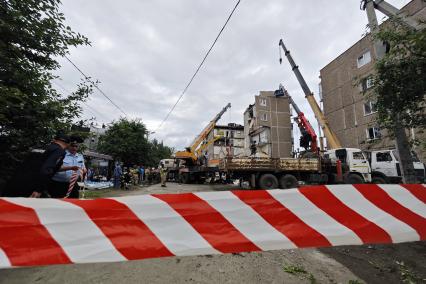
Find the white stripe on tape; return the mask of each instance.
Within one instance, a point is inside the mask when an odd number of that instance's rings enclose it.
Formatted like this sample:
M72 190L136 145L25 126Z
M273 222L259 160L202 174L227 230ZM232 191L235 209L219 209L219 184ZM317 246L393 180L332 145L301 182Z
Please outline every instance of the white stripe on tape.
M379 185L390 197L403 206L415 213L425 218L426 218L426 208L421 200L418 199L407 190L401 186L396 184L388 184L386 185Z
M301 193L297 190L288 191L278 190L268 191L272 196L297 216L309 226L317 231L329 240L332 245L338 245L361 244L363 243L359 237L351 230L334 219L322 210L317 207Z
M350 208L370 221L376 224L387 232L395 243L408 241L418 240L421 238L414 229L405 223L395 218L391 215L377 207L367 199L357 190L351 185L327 185L328 189L341 201Z
M114 261L122 261L126 260L115 248L110 241L91 220L83 209L70 203L56 199L45 199L16 198L12 199L7 199L7 201L23 206L31 208L35 210L41 222L66 253L72 262L79 263Z
M10 262L4 251L0 248L0 268L4 268L11 267L11 263Z
M213 248L187 221L165 202L149 195L145 195L141 196L132 196L115 198L111 198L126 205L142 220L173 254L182 256L186 255L209 254L220 254L220 252Z
M207 202L216 210L221 214L237 229L250 240L263 250L285 249L296 248L296 245L291 242L287 237L278 231L268 223L256 212L249 206L240 200L240 199L230 192L199 192L194 194Z

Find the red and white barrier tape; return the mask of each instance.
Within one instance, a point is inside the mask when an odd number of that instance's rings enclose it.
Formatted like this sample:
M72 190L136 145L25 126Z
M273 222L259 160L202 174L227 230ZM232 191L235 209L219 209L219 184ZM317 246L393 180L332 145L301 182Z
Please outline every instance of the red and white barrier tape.
M93 200L0 198L0 267L8 267L76 263L124 261L159 257L273 250L281 249L346 245L358 245L368 243L393 243L426 240L426 187L422 185L332 185L328 186L314 186L288 190L208 192L172 194L145 195Z

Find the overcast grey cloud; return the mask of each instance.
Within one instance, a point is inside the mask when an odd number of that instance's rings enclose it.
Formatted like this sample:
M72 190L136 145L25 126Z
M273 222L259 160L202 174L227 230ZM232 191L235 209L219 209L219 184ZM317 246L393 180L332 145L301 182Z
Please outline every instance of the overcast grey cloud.
M231 122L243 123L243 110L254 101L254 95L263 90L275 90L282 82L314 125L314 117L286 60L280 66L278 62L278 41L282 37L293 55L312 91L318 92L319 70L361 38L367 23L365 12L359 10L359 0L331 0L327 1L309 0L298 1L282 0L261 1L257 0L243 0L197 77L166 123L153 136L178 149L188 145L212 117L230 101L232 107L219 123L224 124ZM70 26L90 39L92 46L71 49L70 59L94 79L100 80L100 87L132 118L141 118L150 130L155 130L179 96L234 6L236 1L224 0L126 0L122 1L108 0L64 0L61 8ZM121 114L96 90L88 102L89 107L84 106L84 118L95 116L100 123L119 119ZM57 73L63 78L59 83L71 92L82 76L65 60L60 59L62 67ZM393 5L401 7L409 1L390 0Z

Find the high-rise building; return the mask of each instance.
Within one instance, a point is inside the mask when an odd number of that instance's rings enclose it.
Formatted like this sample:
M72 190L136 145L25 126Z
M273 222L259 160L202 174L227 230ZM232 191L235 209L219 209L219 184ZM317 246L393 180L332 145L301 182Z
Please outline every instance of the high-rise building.
M328 120L330 126L345 147L350 147L359 148L364 150L385 149L395 148L395 144L393 140L389 138L385 130L379 128L376 122L376 110L374 97L371 94L372 81L371 76L374 71L374 64L376 60L373 48L373 43L371 38L371 34L367 34L347 50L321 69L320 74L321 80L322 98L324 109L324 113ZM422 0L413 0L401 9L408 15L418 19L426 20L426 2ZM426 140L426 136L418 130L408 129L407 132L411 137L420 140ZM414 149L419 155L422 161L426 162L426 152L423 147L417 145Z

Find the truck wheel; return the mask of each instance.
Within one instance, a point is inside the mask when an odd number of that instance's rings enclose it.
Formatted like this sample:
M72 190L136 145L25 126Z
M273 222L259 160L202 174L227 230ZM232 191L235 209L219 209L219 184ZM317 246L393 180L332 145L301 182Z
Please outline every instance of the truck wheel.
M298 186L298 182L296 177L290 174L286 174L280 178L280 187L283 189L295 188Z
M386 184L388 183L385 178L378 176L376 176L372 178L372 183L377 184Z
M344 179L345 183L348 184L363 184L364 182L363 178L356 174L348 174Z
M278 188L278 181L276 177L274 175L270 174L264 174L260 177L259 182L259 184L260 188L265 189L274 189Z
M183 173L179 175L179 179L181 183L185 184L189 184L190 178L189 179L189 174L187 173Z

